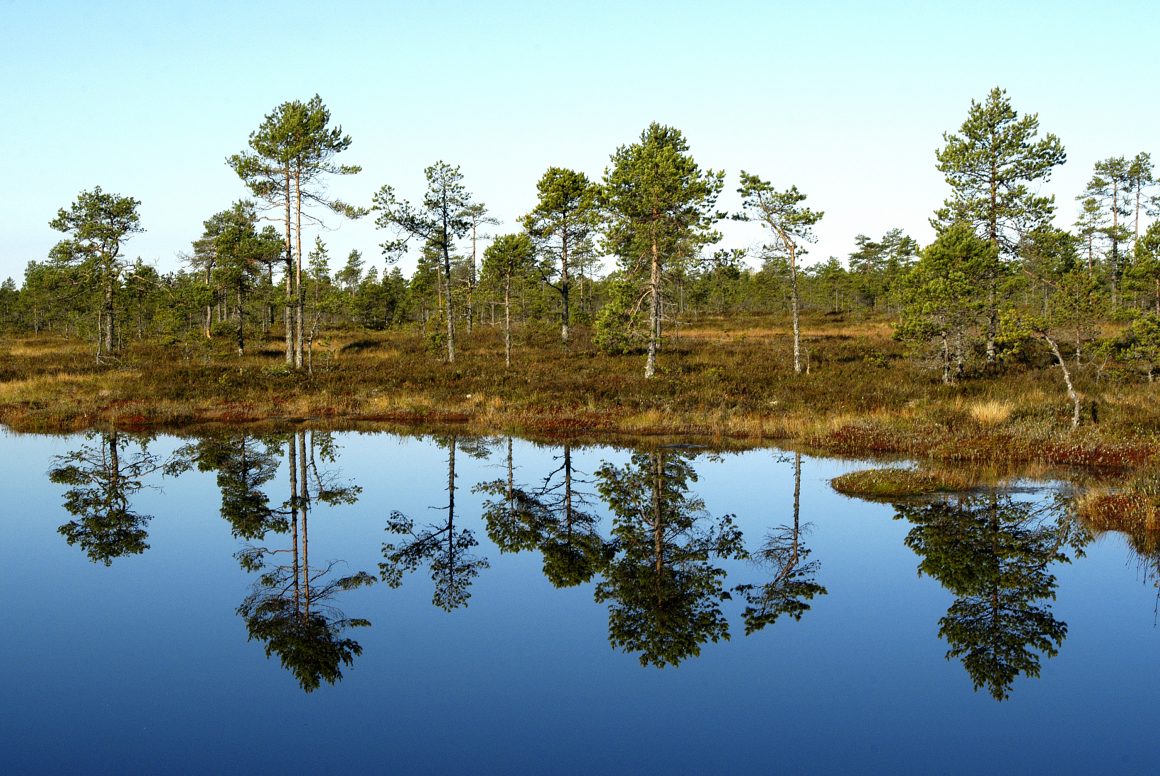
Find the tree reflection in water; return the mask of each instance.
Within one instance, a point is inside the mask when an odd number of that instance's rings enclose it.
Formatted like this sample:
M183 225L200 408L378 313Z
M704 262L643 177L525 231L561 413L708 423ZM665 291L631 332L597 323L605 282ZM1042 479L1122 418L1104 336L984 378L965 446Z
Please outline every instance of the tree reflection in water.
M253 436L243 433L235 435L215 435L203 437L179 450L177 457L204 472L214 471L221 496L220 515L230 523L234 537L250 540L260 539L269 531L287 532L289 528L289 511L271 508L268 495L263 489L277 474L283 439L276 435Z
M131 503L132 497L145 487L144 478L166 468L170 463L161 460L147 449L148 439L131 436L115 431L91 432L85 436L86 442L77 450L55 457L48 476L51 482L68 486L63 506L74 518L57 529L70 545L79 545L91 560L109 566L114 558L143 553L149 547L147 526L153 516L134 512Z
M820 569L805 542L810 524L800 518L801 455L793 455L794 490L791 522L768 532L761 547L748 554L731 515L714 520L691 489L697 480L692 452L678 447L636 452L625 465L601 464L590 483L574 466L572 445L559 447L550 472L531 487L516 482L511 439L506 439L506 474L474 488L487 496L482 513L488 534L502 552L541 552L544 575L558 588L595 581L594 598L608 605L608 634L612 647L636 654L642 665L676 665L699 653L705 643L730 638L723 604L733 591L744 599L743 618L747 635L785 618L800 619L827 589L816 579ZM135 511L131 502L152 475L192 468L214 472L221 497L220 511L235 536L251 543L236 554L241 565L258 576L238 610L249 631L308 691L337 680L363 649L348 633L369 621L347 616L334 604L344 591L375 582L365 570L343 576L336 561L312 561L309 525L313 506L356 503L361 489L338 480L322 463L335 463L334 438L328 434L211 436L189 444L164 461L148 450L148 440L113 431L89 434L80 448L54 459L49 479L66 487L64 506L74 518L58 529L70 545L77 545L96 563L147 550L149 516ZM1018 676L1038 677L1043 659L1057 655L1068 629L1051 611L1057 584L1051 568L1081 553L1088 536L1077 528L1062 499L1039 503L1005 493L951 496L933 502L896 504L897 516L911 523L905 543L920 556L919 573L935 578L955 596L939 625L939 636L948 643L947 657L962 661L975 686L1000 700L1008 698ZM486 456L495 440L465 440L452 436L436 440L448 457L444 519L423 527L397 511L389 517L379 573L388 584L398 587L405 575L426 566L434 583L433 604L448 611L468 604L473 582L489 563L475 553L476 535L456 522L456 455ZM768 575L751 583L726 587L726 559L752 558ZM1132 540L1148 580L1160 577L1154 532ZM593 486L612 514L611 535L602 537L596 512L582 488ZM269 490L285 455L290 498L272 504Z
M689 494L690 484L697 480L689 452L678 449L634 453L629 463L620 467L605 463L596 472L598 492L612 510L615 553L595 591L596 600L609 603L609 641L617 648L638 653L641 665L675 665L700 653L702 643L729 638L729 627L720 603L731 597L724 586L726 572L714 561L743 556L742 537L730 516L710 519L701 499Z
M484 504L483 515L489 537L502 552L539 551L543 559L543 573L555 587L572 587L589 581L607 562L610 548L597 529L600 518L588 508L587 494L576 489L579 479L573 465L572 445L564 444L560 455L552 459L560 464L548 474L538 488L530 489L515 484L512 454L512 439L507 439L507 477L476 485L474 490L492 496Z
M347 617L332 602L339 592L373 584L374 577L363 571L344 576L330 577L339 562L329 561L311 566L308 524L310 509L316 501L333 505L356 503L361 488L337 482L333 475L318 469L318 458L333 462L335 449L331 435L304 431L294 433L287 441L287 449L290 496L282 508L289 521L260 521L249 516L241 524L255 530L280 532L288 522L291 543L288 549L249 545L237 555L244 568L260 572L251 592L236 610L246 623L250 639L264 642L267 656L277 654L283 667L292 672L307 693L317 689L323 681L331 684L342 678L341 665L350 666L363 649L358 642L342 634L349 628L370 626L369 620ZM233 488L237 484L233 477L224 478L228 488L223 487L223 515L227 504L238 505ZM255 506L255 515L267 514L263 500L252 492L242 502ZM246 446L233 449L235 465L238 455L247 455Z
M1066 636L1068 626L1053 615L1049 602L1055 599L1056 579L1049 569L1053 564L1070 562L1068 548L1079 556L1088 537L1076 525L1061 500L1036 503L993 492L982 496L959 496L924 504L896 505L897 515L913 524L905 543L922 558L918 572L933 577L957 597L939 623L939 635L948 642L947 659L959 658L971 677L976 690L985 687L996 700L1007 700L1017 676L1039 677L1042 656L1054 657Z
M827 594L827 589L815 581L820 562L807 560L811 552L802 542L802 538L809 528L809 524L801 525L800 519L801 453L794 453L794 479L792 525L778 527L767 533L762 547L750 556L758 566L770 570L772 578L762 585L743 584L734 588L745 596L747 604L743 615L747 634L751 634L773 624L784 614L798 621L810 607L810 602L815 596Z
M490 567L487 559L475 555L472 551L478 544L473 531L455 526L456 475L455 468L457 447L474 458L485 458L488 453L486 442L479 440L460 441L455 435L435 441L448 450L448 502L445 521L417 527L412 519L396 510L388 518L386 531L398 537L398 541L384 543L382 547L383 561L379 565L381 579L394 589L401 585L404 574L413 572L425 564L429 569L434 586L432 603L447 612L468 604L471 585L482 569Z

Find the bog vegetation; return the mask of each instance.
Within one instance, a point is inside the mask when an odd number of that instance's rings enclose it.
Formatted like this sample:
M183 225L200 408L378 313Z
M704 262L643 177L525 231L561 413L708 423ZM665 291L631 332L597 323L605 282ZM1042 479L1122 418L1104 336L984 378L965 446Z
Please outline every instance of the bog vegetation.
M931 203L936 237L926 246L887 224L858 237L845 258L802 261L825 214L807 206L807 194L771 171L740 172L740 212L717 209L726 174L698 166L681 131L655 123L611 154L601 180L555 166L544 172L515 234L493 234L497 221L456 165L438 160L425 170L426 190L420 201L405 201L386 183L365 206L328 198L327 180L361 171L347 160L353 144L318 97L277 105L229 162L248 196L208 214L181 270L165 273L127 255L126 244L143 228L136 198L95 189L80 192L50 220L63 237L48 257L29 261L21 286L9 279L0 289L0 420L22 429L81 428L101 423L173 426L203 422L446 423L538 433L689 433L757 439L792 438L821 449L853 454L896 453L953 460L1012 459L1121 466L1153 460L1158 417L1152 386L1160 354L1160 203L1148 152L1094 161L1090 183L1062 205L1041 192L1066 155L1062 142L997 88L970 106L961 128L945 134L934 162L949 184L944 203ZM332 258L321 227L327 219L374 218L389 269L381 272L358 251ZM724 248L717 226L728 218L758 222L767 242L757 249ZM406 251L416 258L408 277L394 263ZM1070 211L1076 218L1070 231L1054 225Z

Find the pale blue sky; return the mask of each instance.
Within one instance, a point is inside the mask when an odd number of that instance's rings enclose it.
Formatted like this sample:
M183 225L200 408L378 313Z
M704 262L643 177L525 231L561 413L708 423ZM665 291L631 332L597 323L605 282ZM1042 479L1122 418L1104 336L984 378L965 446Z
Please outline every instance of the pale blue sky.
M534 202L535 182L549 165L574 167L598 179L612 152L655 120L681 128L701 165L727 171L727 193L720 204L733 209L739 169L754 172L782 187L795 183L825 215L809 261L850 252L854 236L900 226L924 243L931 238L927 218L947 194L933 152L993 85L1005 87L1019 112L1039 112L1042 128L1060 135L1070 159L1045 189L1058 197L1061 226L1074 221L1074 201L1097 159L1147 150L1160 157L1160 108L1156 96L1160 3L682 2L439 2L115 3L0 0L0 77L7 110L0 161L0 277L21 276L28 259L43 260L59 236L46 223L79 192L94 185L140 199L144 229L125 249L166 271L175 269L206 218L247 193L222 160L245 146L248 135L277 103L319 94L354 142L344 161L364 165L363 174L334 184L333 193L363 204L385 182L412 198L421 196L423 167L438 159L461 165L467 185L509 228ZM378 235L369 221L342 224L332 216L326 239L335 265L354 247L379 266ZM754 239L744 226L727 224L727 247L742 247Z

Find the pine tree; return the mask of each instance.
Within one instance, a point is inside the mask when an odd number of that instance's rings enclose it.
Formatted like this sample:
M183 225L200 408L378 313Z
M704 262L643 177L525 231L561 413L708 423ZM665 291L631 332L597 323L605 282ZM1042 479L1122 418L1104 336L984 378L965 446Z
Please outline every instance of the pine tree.
M139 200L103 192L99 186L89 191L82 191L67 210L62 208L49 224L53 229L69 234L69 238L61 241L51 250L50 257L58 265L77 265L96 280L102 295L97 357L99 361L116 350L114 299L125 264L121 251L124 242L134 234L142 231L138 212Z
M346 217L357 218L365 214L364 210L327 196L320 179L326 175L348 175L360 172L359 166L337 164L333 158L350 147L352 140L339 126L330 127L330 113L316 94L308 102L295 101L283 103L266 116L260 127L249 138L250 151L231 156L226 161L257 197L283 210L285 242L286 340L286 360L296 368L303 367L304 309L302 227L303 217L311 218L303 206L319 205Z
M569 342L571 274L584 249L591 246L589 238L599 224L598 203L598 188L583 173L551 166L537 184L538 200L535 208L521 219L521 223L528 232L544 261L545 279L559 293L561 302L561 340L566 346Z
M448 363L454 363L456 351L455 322L452 288L452 255L455 240L463 238L471 229L472 196L462 184L463 176L458 167L440 161L426 168L427 191L421 204L416 206L398 198L390 185L384 185L374 196L374 210L378 212L376 227L395 230L396 238L383 243L382 248L389 261L395 260L406 248L411 239L421 240L438 252L442 270L446 317L446 351Z
M1019 115L1012 107L1005 90L995 87L982 104L972 100L967 118L956 135L944 133L945 146L936 153L938 168L952 188L952 195L936 213L932 223L939 232L960 221L971 225L979 235L993 244L1002 259L1011 260L1017 257L1020 243L1024 235L1051 220L1054 210L1054 197L1039 195L1030 185L1049 181L1053 168L1066 162L1065 150L1056 135L1049 133L1040 139L1038 114ZM996 275L981 279L986 296L988 363L995 360L995 340L998 318L998 288L1002 264L995 264Z
M502 288L504 309L504 334L505 366L511 367L511 301L513 286L521 280L529 278L534 270L534 252L531 240L527 234L507 234L499 237L484 251L483 277L493 280Z
M1109 245L1108 260L1108 270L1112 307L1118 306L1119 300L1120 282L1125 268L1122 245L1132 237L1124 222L1130 214L1128 194L1130 188L1129 165L1123 156L1109 158L1095 163L1093 175L1080 199L1084 202L1085 214L1093 201L1099 210L1101 226L1099 230Z
M966 335L986 303L977 295L980 279L994 276L999 257L996 246L975 234L970 224L962 223L945 228L934 242L922 251L920 260L904 279L902 286L903 311L895 336L919 346L932 342L938 342L943 384L952 383L963 373L966 355Z
M788 261L790 277L793 339L793 362L795 374L802 373L800 322L800 298L797 259L799 255L804 253L803 244L815 242L813 227L825 213L800 206L807 197L793 186L784 191L776 191L768 181L742 171L739 193L742 198L742 211L735 217L741 220L758 220L771 231L773 239L771 250L775 253L784 254Z
M649 300L649 331L645 378L654 377L661 333L664 274L691 260L700 246L716 242L720 236L710 226L723 215L713 209L723 184L724 172L701 169L689 154L687 141L679 130L653 122L641 135L639 142L621 147L611 156L612 165L604 174L603 205L609 216L605 237L606 247L619 258L625 274L645 286L644 298Z

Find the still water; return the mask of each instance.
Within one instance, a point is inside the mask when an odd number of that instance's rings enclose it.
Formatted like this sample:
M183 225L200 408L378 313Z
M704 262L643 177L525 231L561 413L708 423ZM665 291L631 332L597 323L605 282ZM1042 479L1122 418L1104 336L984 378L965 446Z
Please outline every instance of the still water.
M1121 534L1092 535L1073 519L1066 487L1042 482L897 506L852 500L832 492L828 480L860 465L772 450L716 454L694 447L541 446L520 439L301 433L184 438L97 434L70 437L0 436L0 599L3 611L0 740L4 772L395 772L399 773L1156 772L1160 721L1156 571L1160 558Z

